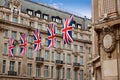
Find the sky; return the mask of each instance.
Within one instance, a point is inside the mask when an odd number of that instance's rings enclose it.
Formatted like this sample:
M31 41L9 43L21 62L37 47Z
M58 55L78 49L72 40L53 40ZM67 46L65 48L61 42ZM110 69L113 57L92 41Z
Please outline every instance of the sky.
M32 0L32 1L36 2L40 3L38 2L42 3L47 4L58 9L67 11L68 12L73 13L79 16L83 16L81 17L86 16L89 18L91 18L91 0Z

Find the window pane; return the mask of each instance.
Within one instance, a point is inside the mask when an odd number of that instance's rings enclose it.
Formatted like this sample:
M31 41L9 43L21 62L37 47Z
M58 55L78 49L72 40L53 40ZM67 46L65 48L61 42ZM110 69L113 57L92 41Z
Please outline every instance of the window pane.
M42 24L38 24L38 29L41 30L42 28Z
M70 63L70 55L68 53L67 58L67 63Z
M80 70L80 80L83 80L83 70Z
M11 37L15 39L16 39L17 33L14 31L12 31L12 33Z
M57 41L57 48L60 48L61 44L60 46L60 41Z
M77 71L74 71L74 80L77 80Z
M5 20L8 20L9 22L9 15L6 15Z
M77 63L77 56L74 56L74 62Z
M36 76L39 77L40 77L40 65L36 65Z
M83 46L80 46L80 52L83 52Z
M32 72L32 64L28 63L27 66L27 75L30 76L31 76Z
M28 58L32 58L32 48L28 48Z
M77 45L74 45L74 47L73 52L77 52Z
M54 61L54 52L52 52L51 60Z
M83 65L83 57L80 57L80 65Z
M51 66L51 78L53 78L53 66Z
M4 30L4 37L8 37L8 30Z
M34 22L30 22L30 26L33 27L34 27Z
M70 68L68 68L67 71L67 79L70 79Z
M21 67L21 62L18 62L18 75L20 75Z
M3 54L6 54L7 52L7 43L4 43L4 50Z
M44 76L45 78L48 77L48 66L44 66Z
M49 60L49 52L47 51L45 51L44 58L45 60Z
M41 50L40 50L38 51L37 52L37 57L41 57Z
M60 60L60 53L57 53L56 60Z
M17 22L17 17L13 17L13 22L17 23L15 22Z
M33 42L33 36L29 36L28 38L28 42Z
M3 62L2 73L5 73L6 64L6 60L3 60Z
M14 71L14 66L15 62L14 61L10 61L9 71L10 69L10 71Z

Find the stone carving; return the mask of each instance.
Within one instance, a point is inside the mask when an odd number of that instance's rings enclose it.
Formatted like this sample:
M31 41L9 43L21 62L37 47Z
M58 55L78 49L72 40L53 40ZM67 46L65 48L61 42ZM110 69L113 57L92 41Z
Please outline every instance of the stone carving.
M18 6L22 5L21 4L20 0L9 0L9 2L18 7Z
M104 51L108 52L106 53L111 53L115 48L116 41L114 40L116 40L115 36L115 32L112 28L108 27L106 27L103 29L103 33L102 44Z

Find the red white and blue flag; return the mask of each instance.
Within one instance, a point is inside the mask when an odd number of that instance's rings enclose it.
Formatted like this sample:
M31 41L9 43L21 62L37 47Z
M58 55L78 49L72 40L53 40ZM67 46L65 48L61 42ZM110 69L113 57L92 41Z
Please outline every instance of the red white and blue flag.
M63 26L62 33L64 44L68 44L69 42L73 42L72 35L72 24L73 16L69 16L69 17L64 19L63 22Z
M47 29L48 31L48 48L54 47L56 38L55 35L55 25L53 24L49 24Z
M41 46L40 48L41 44L40 32L37 28L36 31L35 29L33 33L34 39L34 48L33 52L40 50Z
M20 33L20 54L23 56L25 54L27 45L27 39L26 35L22 33L21 35Z
M10 57L15 55L13 55L14 45L14 38L10 38L9 44L8 55Z

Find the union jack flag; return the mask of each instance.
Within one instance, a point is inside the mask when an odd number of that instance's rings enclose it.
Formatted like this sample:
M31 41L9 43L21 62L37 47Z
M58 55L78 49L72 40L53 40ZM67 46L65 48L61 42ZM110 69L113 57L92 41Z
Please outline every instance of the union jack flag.
M27 43L27 38L25 34L20 34L20 53L23 57L24 53L25 55Z
M55 25L53 24L49 24L47 30L48 28L48 48L54 47L54 43L56 42L54 42L56 38L55 37Z
M13 56L14 44L14 38L10 38L9 45L8 54L9 58L11 56Z
M68 44L69 42L73 42L72 35L72 24L73 16L69 16L69 17L64 19L63 22L63 26L62 33L64 44Z
M35 29L33 33L34 39L34 51L32 52L38 51L40 49L41 43L40 33L38 29L36 29L36 31Z

